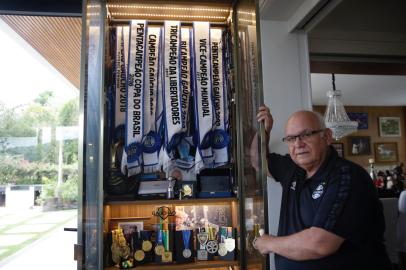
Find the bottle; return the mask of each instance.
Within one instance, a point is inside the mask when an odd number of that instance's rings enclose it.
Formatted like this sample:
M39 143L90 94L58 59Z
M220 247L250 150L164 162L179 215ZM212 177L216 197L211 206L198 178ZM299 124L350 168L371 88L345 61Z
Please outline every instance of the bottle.
M370 171L369 173L372 180L374 183L377 179L377 177L374 167L374 160L375 159L371 158L367 161L369 161L370 167Z

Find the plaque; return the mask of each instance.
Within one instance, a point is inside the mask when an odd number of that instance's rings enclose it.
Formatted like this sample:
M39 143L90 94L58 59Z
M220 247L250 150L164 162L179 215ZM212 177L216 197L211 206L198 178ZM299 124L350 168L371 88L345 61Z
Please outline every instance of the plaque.
M172 262L172 252L168 251L165 251L162 255L162 262Z
M197 251L197 260L208 260L208 252L205 250L200 249L198 250Z

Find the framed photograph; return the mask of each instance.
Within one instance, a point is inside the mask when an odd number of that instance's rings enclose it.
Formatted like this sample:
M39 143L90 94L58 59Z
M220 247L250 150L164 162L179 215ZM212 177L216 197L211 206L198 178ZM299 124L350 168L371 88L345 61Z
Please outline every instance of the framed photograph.
M375 158L375 162L397 162L398 160L398 156L397 143L395 142L380 142L374 144Z
M182 199L186 199L195 198L196 192L196 185L195 187L196 181L182 181L180 182L181 186L180 190L182 198Z
M381 137L397 137L401 136L401 134L400 117L379 117L379 132Z
M348 138L348 142L349 148L348 150L351 156L352 155L356 156L363 155L369 155L371 154L370 137L371 136L349 136Z
M351 121L354 121L358 122L358 129L368 129L368 113L364 112L360 113L358 112L348 112L347 114Z
M342 143L332 143L331 145L334 147L337 152L339 157L344 157L344 144Z
M118 223L118 227L122 229L124 235L130 235L136 231L142 231L143 229L143 223L142 221L140 222L122 222Z

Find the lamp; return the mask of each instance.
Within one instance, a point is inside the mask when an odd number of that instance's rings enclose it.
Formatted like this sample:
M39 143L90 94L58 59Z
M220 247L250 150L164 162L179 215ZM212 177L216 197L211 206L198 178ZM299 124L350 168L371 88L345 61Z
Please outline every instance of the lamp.
M336 90L335 83L335 76L333 72L332 79L333 91L327 91L328 101L328 105L325 114L324 119L326 127L332 130L334 140L338 140L345 136L357 131L358 126L358 122L350 120L346 112L343 104L341 100L341 90Z

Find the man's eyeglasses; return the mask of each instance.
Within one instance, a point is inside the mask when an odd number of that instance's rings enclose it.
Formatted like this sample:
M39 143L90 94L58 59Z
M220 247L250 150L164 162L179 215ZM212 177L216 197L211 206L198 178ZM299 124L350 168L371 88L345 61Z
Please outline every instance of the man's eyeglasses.
M302 133L298 135L287 136L282 139L282 141L286 143L291 144L295 143L297 138L301 141L305 141L312 137L314 135L323 131L325 130L323 129L318 129L320 130L307 131Z

